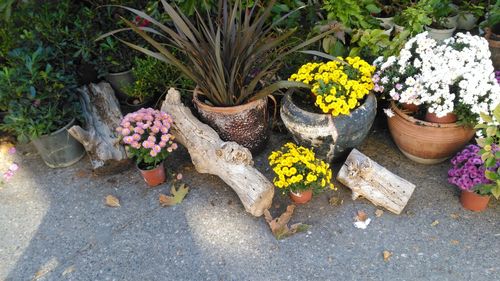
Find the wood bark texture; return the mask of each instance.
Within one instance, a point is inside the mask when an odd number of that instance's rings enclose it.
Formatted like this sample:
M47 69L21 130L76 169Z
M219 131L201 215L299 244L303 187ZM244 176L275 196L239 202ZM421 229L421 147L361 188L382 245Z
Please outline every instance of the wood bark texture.
M79 94L86 125L84 129L79 126L72 126L69 130L70 134L83 144L89 156L93 170L97 174L109 174L119 172L129 167L130 161L127 156L124 148L120 143L120 139L114 128L118 127L123 116L119 108L119 104L110 85L104 81L98 84L89 84L78 89Z
M212 128L198 120L192 113L190 109L181 103L180 94L177 90L170 88L162 107L162 111L169 113L173 118L172 134L176 137L177 142L186 147L191 157L193 163L197 171L201 173L208 173L218 176L236 192L247 212L255 216L259 217L271 206L274 193L274 187L272 183L254 167L251 153L248 149L234 142L224 142Z
M377 206L381 206L394 213L400 214L406 205L412 194L415 188L415 185L400 177L392 173L354 148L346 160L339 172L337 178L340 182L350 188L353 192L352 196L354 200L361 196L365 198Z

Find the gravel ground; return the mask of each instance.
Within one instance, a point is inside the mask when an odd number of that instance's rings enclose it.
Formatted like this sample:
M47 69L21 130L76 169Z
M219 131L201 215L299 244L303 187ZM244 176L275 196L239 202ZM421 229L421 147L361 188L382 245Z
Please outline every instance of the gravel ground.
M184 202L172 208L161 208L158 203L159 193L169 193L169 183L147 190L138 172L132 169L117 175L102 177L92 176L87 158L66 169L50 169L27 147L23 149L25 155L10 159L5 155L0 156L0 170L4 171L10 161L16 160L22 167L11 181L0 186L0 280L500 280L500 204L493 199L485 213L474 213L462 209L458 200L459 192L446 181L447 163L431 166L416 164L402 156L390 139L389 135L383 128L374 131L359 149L386 168L418 185L402 215L395 215L387 211L380 217L375 216L375 207L363 198L352 202L349 189L338 184L338 191L327 191L316 197L307 205L297 207L291 222L303 222L311 225L310 231L279 241L274 238L263 218L254 218L245 212L235 193L217 177L196 173L185 150L177 150L168 165L170 171L181 172L191 189ZM274 133L267 150L256 157L256 164L271 180L272 176L266 161L266 154L288 140L286 135ZM357 210L364 210L373 220L366 230L359 230L352 225ZM271 212L276 215L282 212L291 201L277 192ZM106 207L103 200L108 194L120 198L121 208ZM333 206L327 202L333 196L343 199L343 205ZM388 261L384 261L383 250L393 254Z

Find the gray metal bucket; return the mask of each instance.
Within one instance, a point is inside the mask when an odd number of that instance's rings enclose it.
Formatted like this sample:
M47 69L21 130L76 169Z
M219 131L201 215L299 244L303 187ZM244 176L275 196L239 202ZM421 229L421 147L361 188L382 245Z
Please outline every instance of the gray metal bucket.
M74 124L75 120L75 118L64 127L50 134L42 136L32 141L43 160L50 168L59 168L71 166L80 160L85 154L85 150L82 144L79 142L69 134L68 129Z

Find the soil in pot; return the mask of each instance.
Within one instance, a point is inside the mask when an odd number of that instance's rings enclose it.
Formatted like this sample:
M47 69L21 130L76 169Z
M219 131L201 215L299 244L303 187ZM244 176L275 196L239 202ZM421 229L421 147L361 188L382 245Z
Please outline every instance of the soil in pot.
M74 119L62 128L50 134L41 136L38 138L31 141L33 143L46 165L52 168L59 168L71 166L80 160L85 154L85 150L81 143L79 142L69 134L68 129L75 123Z
M166 178L164 166L164 162L162 162L154 168L152 169L147 169L147 167L143 165L137 165L137 167L146 183L149 185L147 186L153 187L161 184L165 182Z
M152 106L154 100L152 99L148 99L142 102L138 99L133 97L127 97L124 102L120 104L120 108L123 114L124 115L129 113L134 112L142 108L147 108Z
M462 190L461 193L460 197L460 201L463 207L468 210L478 212L484 211L487 207L488 203L490 199L490 196L486 196L480 195L474 192Z
M398 108L393 101L390 106L395 115L387 119L390 132L394 141L402 153L413 161L424 164L436 164L444 161L461 149L471 140L475 133L474 129L460 125L456 123L448 124L442 124L423 121L408 115Z
M314 105L314 100L309 98L309 94L296 90L290 90L283 98L280 110L280 114L284 124L297 143L306 147L312 147L317 157L328 162L341 160L350 152L352 148L356 147L362 143L368 134L375 119L377 104L376 97L372 94L368 95L358 108L354 109L349 115L342 115L334 117L330 114L325 114Z
M200 119L214 129L219 135L222 140L227 141L233 141L247 148L253 153L260 152L264 147L269 137L269 119L267 107L267 98L249 102L243 105L227 107L217 107L207 104L200 92L199 89L195 89L193 97L193 102L198 112Z
M312 199L312 195L313 195L312 189L308 189L308 190L300 192L295 193L291 191L290 190L289 196L294 203L299 204L304 204L308 202Z

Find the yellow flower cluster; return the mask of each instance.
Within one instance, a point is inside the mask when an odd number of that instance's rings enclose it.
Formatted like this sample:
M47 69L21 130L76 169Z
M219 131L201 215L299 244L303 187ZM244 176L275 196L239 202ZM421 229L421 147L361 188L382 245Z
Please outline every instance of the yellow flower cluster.
M268 158L269 163L276 175L273 182L278 188L284 189L288 189L294 192L303 191L312 188L315 193L327 187L335 189L334 185L331 183L332 171L328 163L316 158L314 152L310 149L290 143L286 143L280 150L272 152Z
M334 60L324 63L308 63L301 66L297 73L291 75L288 80L302 82L311 86L311 92L316 98L315 105L319 107L324 113L331 113L334 117L342 114L347 115L360 104L359 102L375 87L371 78L376 68L358 57L348 57L345 59L338 57L339 61Z

